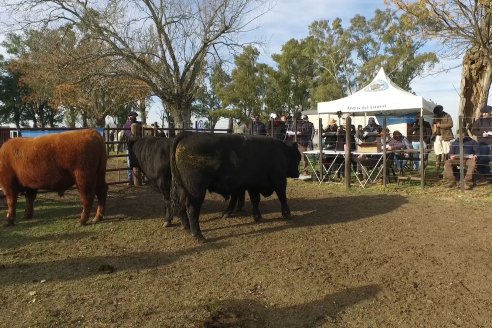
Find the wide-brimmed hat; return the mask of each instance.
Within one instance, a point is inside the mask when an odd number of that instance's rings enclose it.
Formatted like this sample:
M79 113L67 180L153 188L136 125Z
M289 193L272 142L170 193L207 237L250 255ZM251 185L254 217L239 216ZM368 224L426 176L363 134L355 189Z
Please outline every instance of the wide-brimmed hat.
M136 116L134 117L138 116L138 113L134 111L132 111L128 113L129 118L131 116Z
M330 118L329 124L332 125L337 123L337 121L336 120L332 118L331 120Z

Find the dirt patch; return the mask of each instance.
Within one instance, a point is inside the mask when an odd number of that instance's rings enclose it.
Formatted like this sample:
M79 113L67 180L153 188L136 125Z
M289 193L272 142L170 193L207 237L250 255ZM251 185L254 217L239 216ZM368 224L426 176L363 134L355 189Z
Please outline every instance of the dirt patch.
M344 190L341 186L289 180L288 196L293 218L289 222L281 219L278 201L275 196L262 200L263 223L255 223L249 215L251 208L247 203L246 214L229 219L219 218L227 203L215 195L208 195L202 212L201 225L207 243L198 243L175 222L173 227L163 228L161 197L148 188L112 187L109 195L106 221L85 227L77 227L80 206L75 192L69 192L63 200L51 194L41 195L36 205L35 219L28 221L20 220L15 227L0 229L0 326L9 327L492 327L492 266L491 249L492 223L490 186L482 186L471 192L462 193L439 186L422 191L410 186Z

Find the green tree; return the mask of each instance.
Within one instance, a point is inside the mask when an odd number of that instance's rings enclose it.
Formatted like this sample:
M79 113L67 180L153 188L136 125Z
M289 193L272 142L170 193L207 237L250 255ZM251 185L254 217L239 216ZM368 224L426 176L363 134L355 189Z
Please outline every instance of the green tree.
M205 79L202 86L197 93L196 99L193 105L193 113L197 116L207 118L207 127L213 130L220 118L225 117L231 118L231 112L224 107L221 100L217 94L217 90L224 87L224 85L230 81L230 79L226 72L222 69L221 65L219 63L213 67L211 71L206 74Z
M256 115L267 117L265 101L266 89L266 81L263 73L267 65L258 63L259 51L255 48L251 46L246 46L243 50L243 52L235 57L235 68L232 70L230 83L228 83L223 86L218 86L217 92L226 107L231 107L239 111L240 118L249 119Z
M271 57L277 64L277 69L276 74L269 74L270 78L269 81L275 80L274 86L279 98L281 107L283 112L292 114L296 111L300 111L311 108L310 99L310 91L314 77L314 68L313 60L306 54L306 44L310 40L299 40L292 39L282 46L282 52L279 54L275 54Z
M307 43L306 52L312 58L316 68L315 81L312 92L315 102L337 99L349 95L363 87L372 78L379 68L383 67L396 84L407 90L411 90L410 85L411 81L437 62L437 56L431 52L422 52L425 43L414 39L415 28L402 22L395 12L390 10L376 10L373 18L369 20L362 16L357 15L352 18L348 27L344 28L340 19L335 19L331 24L327 21L316 21L310 27L310 35Z
M488 0L476 0L472 1L452 0L445 1L437 0L421 0L417 1L401 0L385 0L386 2L394 5L406 14L405 24L420 28L420 36L424 39L431 39L438 40L443 46L443 55L458 58L463 57L462 80L460 96L460 112L469 120L480 115L480 110L487 102L492 82L492 2Z

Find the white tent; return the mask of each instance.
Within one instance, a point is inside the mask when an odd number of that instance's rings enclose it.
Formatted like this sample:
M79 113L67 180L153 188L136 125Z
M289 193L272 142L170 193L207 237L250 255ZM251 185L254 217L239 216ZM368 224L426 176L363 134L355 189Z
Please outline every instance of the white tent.
M343 113L349 113L354 116L368 114L380 116L402 116L408 114L420 112L424 115L433 115L433 108L437 105L421 96L415 95L404 90L392 82L381 68L375 78L367 86L355 93L347 97L327 102L318 102L317 109L318 114L332 114L340 111Z

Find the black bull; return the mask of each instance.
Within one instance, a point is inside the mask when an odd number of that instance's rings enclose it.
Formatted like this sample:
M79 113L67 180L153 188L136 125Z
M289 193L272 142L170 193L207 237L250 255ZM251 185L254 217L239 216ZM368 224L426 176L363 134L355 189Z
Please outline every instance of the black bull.
M255 219L262 218L259 209L260 194L267 197L275 192L281 204L281 211L284 218L290 218L290 210L287 204L286 189L287 177L297 178L299 174L298 168L301 157L296 144L287 145L280 141L269 137L200 133L182 133L174 140L171 158L172 182L172 190L171 194L174 211L179 212L186 208L188 223L192 235L199 239L203 239L199 225L199 214L207 190L218 193L226 197L239 194L247 189L253 206L253 215Z
M172 139L157 137L144 137L130 140L128 144L130 162L130 166L141 169L153 187L163 195L164 201L164 209L165 213L164 218L165 222L164 226L171 226L172 214L170 210L169 202L170 198L171 180L170 154L172 143Z
M173 216L170 210L171 169L170 164L170 156L173 139L149 136L147 137L131 139L128 144L130 162L130 166L139 168L145 175L149 183L159 192L163 195L164 201L164 226L169 227L171 224ZM244 204L244 191L238 195L233 195L227 209L223 214L224 218L231 215L236 204L238 209L241 209ZM180 217L187 214L182 211ZM187 222L186 220L186 226L189 226Z

